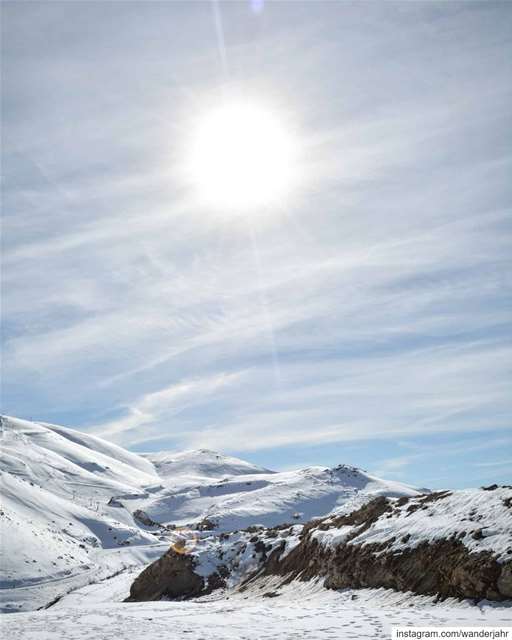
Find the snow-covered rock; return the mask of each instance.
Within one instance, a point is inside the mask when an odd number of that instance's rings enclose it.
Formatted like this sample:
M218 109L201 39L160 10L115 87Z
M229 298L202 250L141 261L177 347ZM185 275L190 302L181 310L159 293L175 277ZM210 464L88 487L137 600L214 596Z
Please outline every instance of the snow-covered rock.
M383 587L439 596L499 600L512 598L512 489L507 487L432 493L417 497L386 498L380 495L354 511L313 521L305 525L297 524L269 529L256 527L243 531L218 535L200 534L172 546L163 558L145 570L133 583L130 595L131 600L146 600L161 597L184 597L208 592L220 586L240 589L264 576L280 576L286 582L293 578L325 580L325 586L333 588Z

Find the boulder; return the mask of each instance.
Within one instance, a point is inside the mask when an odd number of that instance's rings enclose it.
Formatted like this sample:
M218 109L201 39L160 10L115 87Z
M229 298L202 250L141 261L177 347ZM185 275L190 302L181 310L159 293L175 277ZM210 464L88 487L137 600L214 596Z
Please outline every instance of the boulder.
M136 578L131 587L129 597L125 600L126 602L159 600L163 597L168 597L172 599L192 597L198 595L203 591L205 586L203 578L194 573L194 561L192 556L176 553L171 547L161 558L150 565Z

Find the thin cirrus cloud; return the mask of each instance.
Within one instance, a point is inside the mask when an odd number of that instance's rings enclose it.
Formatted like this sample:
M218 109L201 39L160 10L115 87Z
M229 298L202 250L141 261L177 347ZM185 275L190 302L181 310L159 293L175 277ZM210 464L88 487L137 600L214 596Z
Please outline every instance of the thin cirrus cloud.
M45 3L7 3L5 10L4 66L5 196L3 275L5 411L84 428L138 450L206 446L248 455L264 464L271 452L276 465L286 467L301 459L328 464L352 447L354 461L404 478L423 461L435 461L436 441L456 461L453 445L467 437L497 442L509 415L510 228L509 63L506 24L511 9L503 5L351 5L336 3L268 3L257 16L243 3L219 3L226 65L221 61L209 3ZM286 203L272 211L234 218L207 210L180 182L180 160L194 114L214 103L224 85L274 104L300 142L301 185ZM455 464L446 471L447 482L473 483L500 458L498 445L471 467L471 478ZM400 444L404 438L425 451L418 459ZM463 456L476 456L473 440Z

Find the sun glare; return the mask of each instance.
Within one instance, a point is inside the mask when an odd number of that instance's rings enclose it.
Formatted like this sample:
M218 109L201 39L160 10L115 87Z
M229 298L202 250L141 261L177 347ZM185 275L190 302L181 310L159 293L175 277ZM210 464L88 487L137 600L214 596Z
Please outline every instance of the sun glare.
M198 124L191 144L188 168L189 177L199 197L212 206L233 209L242 212L257 207L279 205L290 191L295 177L295 146L293 138L275 114L260 107L243 103L224 105L206 115Z

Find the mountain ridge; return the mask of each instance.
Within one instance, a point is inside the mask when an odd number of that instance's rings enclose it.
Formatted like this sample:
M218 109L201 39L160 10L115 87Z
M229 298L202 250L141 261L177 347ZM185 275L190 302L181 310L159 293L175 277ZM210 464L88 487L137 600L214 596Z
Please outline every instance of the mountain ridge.
M379 495L400 496L419 495L413 487L381 479L349 465L339 465L333 468L317 467L279 472L207 449L139 455L92 435L57 425L2 416L2 458L1 462L2 506L0 513L2 565L4 576L0 591L4 610L19 610L43 605L64 591L79 586L94 576L105 576L129 566L140 566L163 554L173 541L173 531L177 528L230 532L252 526L278 526L288 522L305 522L313 518L350 510Z

